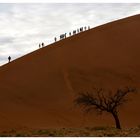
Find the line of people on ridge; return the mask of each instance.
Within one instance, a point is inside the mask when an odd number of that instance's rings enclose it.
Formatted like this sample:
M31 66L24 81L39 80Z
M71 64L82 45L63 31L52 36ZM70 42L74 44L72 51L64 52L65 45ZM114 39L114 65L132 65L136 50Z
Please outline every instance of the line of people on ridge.
M45 47L45 44L42 42L43 43L39 44L39 48L44 47ZM11 62L11 56L8 57L8 62Z
M89 25L88 27L84 26L86 27L82 27L78 28L80 29L74 30L71 32L69 32L69 36L75 35L76 34L87 30L88 29L89 31L90 27ZM60 36L60 40L65 39L67 37L67 33L62 34ZM57 40L56 36L54 39L55 43Z
M71 32L69 32L69 37L76 34L87 30L88 29L89 31L90 27L91 26L85 27L87 26L83 27L78 28L80 29L74 30ZM60 36L60 40L65 39L67 37L67 33L62 34ZM45 47L45 44L43 42L39 44L39 50L41 47ZM11 56L8 57L8 62L11 62ZM54 39L55 43L57 40L56 36ZM72 33L73 33L73 34L72 35Z
M76 34L87 30L88 29L89 31L90 27L91 26L85 27L87 26L83 27L78 28L80 29L74 30L71 32L69 32L69 37ZM60 35L60 40L67 38L67 33L65 33L63 34ZM42 44L39 44L39 48L44 47L45 46L43 42ZM56 36L54 39L55 43L57 40Z

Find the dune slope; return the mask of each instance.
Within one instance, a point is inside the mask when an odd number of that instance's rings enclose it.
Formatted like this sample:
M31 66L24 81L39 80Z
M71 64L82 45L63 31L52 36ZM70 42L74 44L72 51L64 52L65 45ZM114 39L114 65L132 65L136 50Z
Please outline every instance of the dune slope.
M98 116L95 113L88 115L83 114L80 108L74 106L73 100L78 92L83 92L90 91L95 87L100 87L108 89L115 89L127 86L135 86L138 90L140 87L140 32L140 15L136 15L128 18L123 19L100 26L81 33L50 45L22 57L10 63L0 67L0 130L15 128L44 128L75 127L79 127L103 125L114 125L114 121L111 115L105 114ZM136 126L140 124L140 95L138 93L131 96L131 101L121 108L119 114L121 122L124 127Z

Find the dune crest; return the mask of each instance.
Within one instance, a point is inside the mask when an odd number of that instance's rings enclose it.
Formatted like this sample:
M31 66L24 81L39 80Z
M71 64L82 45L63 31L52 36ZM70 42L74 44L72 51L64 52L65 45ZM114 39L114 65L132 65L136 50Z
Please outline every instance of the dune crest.
M43 48L24 56L10 63L0 67L0 111L6 116L6 120L1 113L0 116L0 130L15 128L44 128L77 127L104 125L114 125L114 121L111 116L105 114L102 116L98 116L94 113L86 116L82 113L81 109L74 106L73 101L77 93L83 91L85 92L93 89L93 87L100 87L112 89L128 86L134 86L140 89L140 25L140 15L136 15L128 18L123 19L100 26L70 37ZM140 108L139 110L140 102L140 94L136 94L131 97L133 99L126 106L122 107L120 113L120 119L123 127L130 127L140 125Z

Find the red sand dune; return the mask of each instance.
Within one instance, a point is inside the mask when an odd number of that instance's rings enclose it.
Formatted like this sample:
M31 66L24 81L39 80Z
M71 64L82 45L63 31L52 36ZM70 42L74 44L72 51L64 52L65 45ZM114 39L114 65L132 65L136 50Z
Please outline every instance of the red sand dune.
M80 108L74 106L73 100L78 92L82 91L86 92L91 90L95 87L101 87L110 89L114 89L127 86L134 86L140 89L140 15L130 17L103 25L76 35L55 43L31 53L20 58L10 63L0 67L0 130L4 130L14 128L44 128L75 127L79 127L103 125L114 125L114 119L108 114L103 114L102 116L98 116L96 112L87 116L83 114ZM140 125L140 95L138 93L131 96L131 101L121 108L119 116L123 127L131 127Z

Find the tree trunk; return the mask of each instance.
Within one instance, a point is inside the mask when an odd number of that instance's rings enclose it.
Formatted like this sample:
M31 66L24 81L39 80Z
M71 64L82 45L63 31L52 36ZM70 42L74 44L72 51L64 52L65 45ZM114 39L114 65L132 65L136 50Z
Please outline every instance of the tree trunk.
M118 116L116 112L115 113L113 112L112 114L115 120L116 126L117 129L121 129L120 121L119 120Z

